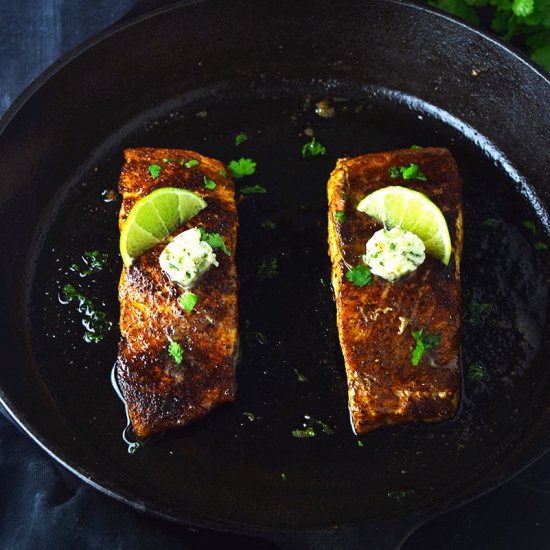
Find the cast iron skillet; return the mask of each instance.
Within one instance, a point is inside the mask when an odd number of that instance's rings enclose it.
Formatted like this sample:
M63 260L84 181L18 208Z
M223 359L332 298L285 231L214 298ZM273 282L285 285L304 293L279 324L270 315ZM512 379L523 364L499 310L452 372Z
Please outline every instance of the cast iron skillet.
M284 537L305 544L322 534L324 542L342 537L351 545L368 542L391 546L424 520L486 492L524 468L547 450L550 433L549 328L546 322L548 213L550 172L546 152L550 137L550 81L525 59L476 30L424 7L387 0L339 3L326 1L262 4L242 1L184 3L107 31L52 67L27 90L2 119L0 138L3 308L0 317L4 362L0 374L0 398L17 422L54 457L93 486L135 507L167 518L220 529ZM343 365L337 339L326 252L325 183L337 157L414 145L447 145L457 158L464 180L466 242L463 256L464 326L463 345L464 397L458 418L442 425L383 430L357 440L349 425ZM109 382L116 351L118 202L108 191L115 189L123 148L131 146L187 147L226 161L248 155L258 161L258 173L248 182L261 184L269 190L239 203L240 330L244 355L238 371L239 399L188 428L158 438L130 456L120 435L125 425L124 410ZM101 344L87 344L76 305L59 303L59 291L71 283L114 320L114 327ZM86 250L109 252L106 269L84 278L70 268ZM327 157L303 160L299 150L308 139L305 129L328 147ZM315 115L315 103L326 97L335 108L336 116L326 120ZM318 436L308 439L294 438L292 431L312 421ZM249 140L237 148L233 136L246 131ZM274 264L278 265L272 277L261 266Z

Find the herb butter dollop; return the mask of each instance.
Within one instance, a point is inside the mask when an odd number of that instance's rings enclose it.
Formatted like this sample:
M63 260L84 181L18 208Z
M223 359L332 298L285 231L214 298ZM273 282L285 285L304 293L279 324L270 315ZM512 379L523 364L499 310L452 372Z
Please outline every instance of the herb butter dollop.
M164 249L160 255L159 260L160 266L168 275L173 282L181 285L186 288L191 288L212 265L218 266L219 265L212 247L206 242L202 240L202 236L199 228L192 228L178 234Z
M375 233L366 244L366 254L364 258L365 263L369 266L372 273L392 282L416 270L425 260L425 246L422 240L413 233L397 226L389 230L383 228Z

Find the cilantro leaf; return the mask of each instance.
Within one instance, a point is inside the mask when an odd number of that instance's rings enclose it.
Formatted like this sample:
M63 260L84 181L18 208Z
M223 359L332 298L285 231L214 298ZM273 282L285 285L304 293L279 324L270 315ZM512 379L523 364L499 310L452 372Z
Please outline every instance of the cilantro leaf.
M235 136L235 145L238 146L242 143L246 141L247 141L248 137L245 133L241 132Z
M176 342L172 340L170 340L170 345L169 343L168 350L169 354L173 357L174 360L179 366L182 362L184 353L182 347Z
M157 164L153 164L148 167L148 170L151 176L155 179L160 175L161 171L161 166Z
M485 370L483 364L479 361L475 361L468 366L468 370L467 377L470 380L474 382L482 382L485 377Z
M416 344L412 352L411 359L411 363L415 366L417 366L423 353L426 349L433 349L440 344L441 337L441 333L429 334L426 333L422 327L419 331L412 331L412 335L416 342Z
M271 256L269 257L263 258L257 270L257 277L261 279L269 279L273 278L278 275L279 269L278 265L278 261L276 257Z
M225 178L227 177L227 174L225 170L221 170L217 173L220 173L218 174Z
M244 195L257 194L263 194L267 193L267 189L260 185L257 184L253 186L248 186L242 187L239 191L240 193Z
M194 159L190 159L190 160L183 163L184 166L188 168L192 168L199 165L200 164L198 160Z
M371 272L366 265L361 264L351 269L346 273L346 277L349 281L357 286L364 286L372 284L373 280L373 277Z
M323 155L326 155L327 151L326 147L321 144L321 143L317 141L315 137L312 137L311 141L303 145L301 151L302 158L315 157Z
M256 167L257 163L253 159L247 158L240 158L238 161L232 160L228 166L232 173L234 178L237 179L254 174Z
M187 292L178 299L180 304L187 312L191 312L194 308L198 300L198 296L191 292Z
M423 147L415 144L414 144L410 146L410 149L413 150L419 150L423 149Z
M108 258L108 253L102 253L97 250L89 252L87 251L83 253L82 258L86 267L82 267L78 264L73 264L70 269L79 273L82 277L100 272L106 265Z
M226 255L231 256L231 252L226 246L223 237L218 233L210 233L206 232L203 228L199 227L199 230L201 234L201 240L206 242L213 248L220 248Z
M341 223L345 223L347 220L344 212L342 211L337 211L335 215L335 218Z
M534 10L534 0L514 0L512 4L512 10L516 16L521 17L525 17L532 14Z
M426 177L420 170L417 164L412 163L408 166L390 166L389 173L390 177L395 178L399 177L400 174L404 180L416 179L423 181L427 181Z
M299 371L298 370L297 368L294 368L293 371L298 381L299 382L303 383L308 381L308 378Z
M204 184L205 188L211 190L215 189L217 185L216 184L213 180L204 176Z

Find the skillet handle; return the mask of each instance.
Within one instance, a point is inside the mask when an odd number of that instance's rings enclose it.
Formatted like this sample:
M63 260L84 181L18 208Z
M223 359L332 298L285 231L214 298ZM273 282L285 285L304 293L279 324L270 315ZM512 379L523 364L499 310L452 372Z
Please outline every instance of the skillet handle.
M307 531L291 533L286 533L272 540L286 550L399 550L411 535L432 516L426 516L414 515L401 519L358 527L346 528L336 528L331 530L315 531Z

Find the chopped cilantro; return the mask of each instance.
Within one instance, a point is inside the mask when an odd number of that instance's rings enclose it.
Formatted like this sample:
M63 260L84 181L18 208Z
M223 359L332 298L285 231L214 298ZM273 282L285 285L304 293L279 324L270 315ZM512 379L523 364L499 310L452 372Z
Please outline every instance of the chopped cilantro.
M306 422L304 425L303 429L296 429L292 431L293 437L300 438L306 438L315 437L317 434L315 430L315 426L320 427L323 432L328 435L331 435L335 432L332 428L322 421L306 416Z
M173 357L174 360L179 366L182 362L183 358L183 352L184 354L182 347L176 342L172 340L171 339L168 349L169 354Z
M168 163L171 161L167 158L163 158L162 161L164 163Z
M326 147L321 144L321 143L317 141L315 137L312 137L311 141L303 145L301 151L302 158L315 157L323 155L326 155L327 151Z
M211 179L204 176L204 185L206 189L212 190L216 188L216 183Z
M192 168L199 165L199 161L195 159L191 159L183 163L184 166L188 168Z
M294 368L293 371L296 376L297 380L302 383L307 382L308 380L308 378L299 371L298 370L297 368Z
M537 232L537 229L535 224L531 221L527 221L529 220L523 222L523 226L529 230L533 234L531 235L536 236Z
M390 166L389 173L390 177L395 178L399 177L401 175L404 180L416 179L423 181L427 181L426 177L420 170L418 165L411 163L408 167L404 166L396 167L398 166Z
M363 447L364 445L362 441L361 440L357 440L357 444L359 447Z
M136 441L138 442L133 442L128 445L128 453L132 455L134 454L142 448L143 444L142 442Z
M337 211L335 215L336 219L341 223L345 223L347 221L346 218L345 213L342 211Z
M349 270L346 274L346 278L352 283L357 286L364 286L372 284L373 279L372 274L368 267L362 264L361 264Z
M292 430L292 436L296 438L309 438L314 437L317 435L314 430L313 426L310 425L303 429L296 429Z
M490 217L485 219L484 219L482 223L487 226L490 227L495 227L497 226L499 222L496 218Z
M467 312L466 322L473 326L479 327L482 326L489 315L494 309L493 304L480 302L474 297L472 297L469 302L467 308L468 314Z
M235 136L235 145L238 146L242 143L246 141L247 141L248 137L245 133L241 132Z
M82 256L85 266L86 267L82 267L78 264L72 264L70 270L78 272L82 276L98 273L100 271L105 267L108 259L108 253L102 253L97 250L89 252L84 252Z
M157 164L153 164L148 167L148 170L151 176L156 179L160 175L161 171L161 166Z
M213 248L220 248L226 255L231 256L231 252L226 246L223 237L218 233L210 233L206 232L203 228L199 227L199 230L201 234L201 240L206 242Z
M187 312L191 312L194 308L198 300L198 296L191 292L187 292L181 296L180 295L179 302L180 304Z
M247 417L248 420L252 422L253 421L257 418L256 417L253 412L245 412L247 411L243 412L243 415Z
M221 170L217 173L220 173L218 174L225 178L227 177L227 172L225 170Z
M287 475L285 473L281 473L281 475L280 476L282 481L285 482L287 481Z
M410 149L413 150L418 150L423 149L423 147L418 145L416 145L414 144L410 146Z
M82 322L85 329L84 340L89 343L97 343L103 340L108 332L112 327L112 323L108 318L106 313L96 309L92 301L81 293L77 291L73 285L68 284L63 287L60 298L60 301L67 304L73 302L77 302L77 311L84 316Z
M417 366L423 354L424 350L429 349L433 349L439 345L441 338L441 334L438 333L434 334L426 334L423 328L416 332L412 331L412 335L416 342L416 344L412 352L411 359L411 363L415 366Z
M479 361L475 361L468 366L468 370L467 377L470 380L474 382L482 382L485 377L485 370L483 364Z
M266 229L267 230L273 230L276 228L276 224L273 220L269 219L264 219L261 223L262 228Z
M257 194L262 194L267 193L267 189L260 185L257 184L253 186L248 186L242 187L239 191L240 193L244 195Z
M269 257L263 258L257 269L257 277L261 279L272 279L278 275L278 261L276 257L271 256Z
M245 176L249 176L255 173L257 163L253 159L247 158L241 158L237 161L233 160L228 165L235 179L239 179Z

